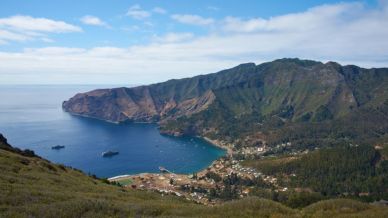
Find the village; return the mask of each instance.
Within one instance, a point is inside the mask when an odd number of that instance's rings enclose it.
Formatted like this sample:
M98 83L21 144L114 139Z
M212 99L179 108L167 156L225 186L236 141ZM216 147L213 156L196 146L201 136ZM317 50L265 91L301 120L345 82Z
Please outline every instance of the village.
M144 173L140 174L115 177L108 180L118 183L127 188L133 189L148 190L155 191L163 195L174 195L185 198L188 200L207 205L211 204L216 204L222 202L222 196L230 194L237 198L242 198L249 195L253 182L259 180L265 183L279 191L287 191L288 187L279 187L276 177L265 175L253 168L245 167L241 165L242 160L237 160L232 157L241 155L250 156L254 155L258 156L263 154L270 149L266 146L259 147L249 147L241 149L238 151L232 151L232 149L228 149L228 155L215 161L207 168L199 172L188 175L182 174L176 174L162 167L159 167L160 173ZM284 143L275 147L275 149L281 147L290 146L292 143ZM233 186L238 179L239 186ZM230 190L229 184L236 188ZM227 190L232 193L224 193Z

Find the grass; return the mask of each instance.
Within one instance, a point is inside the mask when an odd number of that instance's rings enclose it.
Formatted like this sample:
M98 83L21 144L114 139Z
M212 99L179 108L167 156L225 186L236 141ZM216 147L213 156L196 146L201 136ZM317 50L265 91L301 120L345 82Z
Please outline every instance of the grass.
M307 207L303 210L304 214L308 217L350 217L358 217L362 218L367 217L388 217L388 212L386 207L374 207L357 201L346 199L336 199L334 200L327 200L316 203Z
M119 183L119 184L123 186L131 185L133 183L132 179L124 179L117 182Z

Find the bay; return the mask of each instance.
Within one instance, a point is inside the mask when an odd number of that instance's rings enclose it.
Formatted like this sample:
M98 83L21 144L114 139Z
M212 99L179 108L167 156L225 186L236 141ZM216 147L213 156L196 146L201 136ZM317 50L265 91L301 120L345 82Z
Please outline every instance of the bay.
M100 177L111 177L119 175L149 172L158 172L158 167L163 166L176 173L190 173L198 171L208 166L214 160L224 155L225 151L210 144L202 139L189 137L178 138L160 135L156 124L142 124L136 123L114 124L98 120L70 115L62 110L61 103L77 93L99 88L108 88L101 85L0 85L0 131L8 140L11 145L24 149L31 149L37 154L51 161L79 169L87 173L94 174ZM119 155L108 158L101 157L103 151L118 151ZM50 149L56 145L64 145L65 149L57 150Z

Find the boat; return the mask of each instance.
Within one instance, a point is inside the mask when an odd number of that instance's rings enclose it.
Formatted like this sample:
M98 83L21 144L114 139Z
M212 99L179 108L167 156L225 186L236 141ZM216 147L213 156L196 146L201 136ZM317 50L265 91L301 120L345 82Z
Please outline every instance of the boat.
M102 157L111 157L119 154L119 152L117 151L107 151L102 153Z
M55 145L57 146L52 146L51 149L55 150L59 150L65 148L65 146L61 145Z
M165 167L159 166L159 169L161 173L170 173Z

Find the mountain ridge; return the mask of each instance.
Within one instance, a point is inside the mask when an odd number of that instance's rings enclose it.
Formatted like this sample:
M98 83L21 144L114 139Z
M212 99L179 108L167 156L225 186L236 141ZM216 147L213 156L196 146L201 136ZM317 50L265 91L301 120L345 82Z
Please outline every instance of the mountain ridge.
M201 75L190 78L176 79L169 80L165 82L158 83L147 86L140 86L132 88L127 88L123 87L111 89L100 89L85 93L87 95L91 97L99 97L104 98L103 93L106 92L112 95L112 97L118 98L125 97L121 99L128 98L128 102L116 102L119 103L127 103L127 108L141 107L145 113L149 115L149 117L145 116L146 120L152 121L151 116L158 114L154 112L160 112L168 110L172 103L176 105L176 101L180 101L199 97L205 92L211 90L215 90L232 86L241 81L246 82L250 78L240 78L237 82L235 76L230 74L236 74L241 70L248 71L250 70L257 71L253 68L260 67L265 68L268 63L265 63L261 65L256 65L253 63L244 63L230 69L219 71L220 72L205 75ZM161 92L165 91L166 87L175 85L176 83L181 84L188 80L192 80L199 85L195 90L190 90L183 96L178 93L173 94L167 93L163 100L167 101L167 107L162 110L160 108L162 102L158 101L160 97L155 92ZM78 94L68 101L63 102L63 107L66 111L82 115L87 115L91 116L93 113L81 110L76 107L72 109L71 100L75 100L80 96L84 97L86 95ZM297 63L306 66L312 66L324 63L312 61L304 61L297 59L280 59L273 62L287 62L290 64ZM135 121L143 118L141 113L126 113L127 111L123 110L123 114L129 119L134 118ZM121 116L112 116L105 120L115 122L123 122L125 118ZM219 85L216 80L223 80L225 84ZM95 118L98 118L102 115L96 115ZM247 76L247 72L242 76ZM213 78L218 76L223 78ZM208 81L203 81L206 77ZM224 78L231 77L229 80ZM140 99L141 97L145 97L145 99ZM204 85L208 87L200 87ZM142 100L147 100L144 102L140 101Z
M63 102L63 110L78 115L92 117L113 122L159 122L162 132L171 133L188 133L201 136L219 134L222 125L233 123L239 123L243 117L248 117L261 123L296 123L305 122L309 123L322 122L341 119L354 113L364 107L382 105L388 98L388 68L378 68L366 69L351 65L342 66L335 62L324 63L310 60L290 59L280 59L262 64L247 63L215 73L176 80L169 80L165 82L131 88L123 88L97 90L77 95L67 101ZM224 134L212 138L226 138ZM210 110L214 116L209 116ZM209 117L213 123L208 122Z

